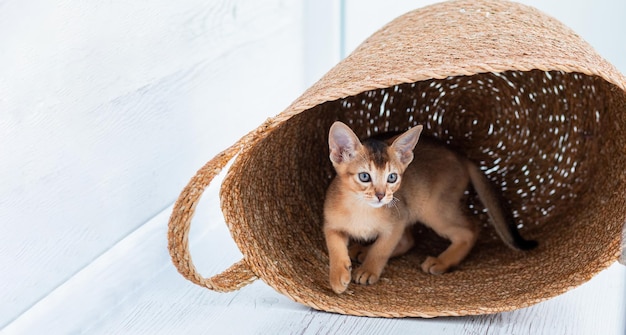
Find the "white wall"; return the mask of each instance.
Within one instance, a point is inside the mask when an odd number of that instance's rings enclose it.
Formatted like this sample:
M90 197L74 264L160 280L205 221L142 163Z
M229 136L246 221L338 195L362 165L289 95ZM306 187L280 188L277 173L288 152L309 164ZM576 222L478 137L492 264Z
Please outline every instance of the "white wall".
M336 64L342 59L342 48L343 39L342 28L343 10L342 5L345 0L303 0L304 8L304 62L305 83L307 88L318 80Z
M304 90L302 20L303 6L300 1L258 0L104 1L88 2L77 0L58 1L25 0L0 2L0 231L0 328L120 240L172 203L198 168L245 133L281 111Z
M270 116L278 113L339 60L341 50L348 52L378 28L400 14L434 1L412 0L225 0L133 1L26 0L0 2L0 329L171 203L197 169L209 159ZM521 1L539 7L572 27L597 48L599 52L625 72L625 2L620 0L576 1Z

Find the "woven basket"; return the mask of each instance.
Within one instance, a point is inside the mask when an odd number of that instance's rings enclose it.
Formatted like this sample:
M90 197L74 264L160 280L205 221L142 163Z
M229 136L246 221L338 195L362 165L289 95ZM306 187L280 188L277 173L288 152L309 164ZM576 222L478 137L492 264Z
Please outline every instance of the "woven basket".
M388 317L424 317L486 314L526 307L562 293L585 282L620 258L621 234L626 217L626 79L583 40L560 22L530 7L506 1L451 1L409 12L380 29L287 108L208 162L191 180L176 202L169 226L169 248L175 266L188 280L216 291L234 291L259 278L293 300L316 309L346 314ZM329 126L338 119L350 125L361 138L384 132L404 130L419 123L425 126L425 133L439 138L465 152L503 192L525 237L538 240L541 246L528 253L509 250L494 234L479 203L470 192L467 200L471 218L484 225L480 239L470 255L455 271L438 276L423 274L419 265L427 255L439 253L446 243L427 229L417 227L418 247L409 254L390 261L378 283L370 286L351 284L345 294L333 294L328 282L328 257L322 232L323 198L334 172L328 157L327 138ZM188 232L195 205L211 180L237 154L221 187L221 205L228 227L244 258L222 273L207 279L198 274L189 255Z

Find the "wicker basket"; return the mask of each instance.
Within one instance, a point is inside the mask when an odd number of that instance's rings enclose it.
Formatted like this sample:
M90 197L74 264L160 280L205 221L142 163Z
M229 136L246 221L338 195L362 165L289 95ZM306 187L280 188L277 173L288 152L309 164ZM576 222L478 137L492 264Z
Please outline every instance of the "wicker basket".
M233 291L259 278L293 300L316 309L346 314L389 317L425 317L485 314L526 307L562 293L585 282L619 259L623 225L626 217L626 79L568 27L533 8L509 1L450 1L409 12L380 29L287 108L208 162L191 180L177 201L169 225L169 247L174 264L188 280L216 291ZM334 173L328 157L327 136L330 125L336 120L346 121L361 137L423 124L426 132L466 152L502 190L525 236L540 242L538 249L524 253L509 250L486 224L475 248L457 270L440 276L422 274L419 265L426 256L445 246L445 242L423 228L416 250L389 263L380 281L373 286L350 285L346 294L334 294L328 284L328 257L321 228L324 193ZM237 154L221 187L222 210L233 237L244 258L222 273L207 279L198 274L189 255L188 232L195 205L212 178ZM479 203L469 193L467 201L473 220L488 222Z

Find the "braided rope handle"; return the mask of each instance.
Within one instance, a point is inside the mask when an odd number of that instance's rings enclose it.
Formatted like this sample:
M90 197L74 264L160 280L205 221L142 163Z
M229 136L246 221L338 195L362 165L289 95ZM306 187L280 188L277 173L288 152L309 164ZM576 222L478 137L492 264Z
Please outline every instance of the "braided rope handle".
M168 248L173 263L177 269L185 278L198 285L220 292L236 291L252 282L258 278L246 262L244 258L223 272L207 279L199 274L194 265L189 251L189 230L194 211L203 192L214 178L235 155L241 151L243 145L252 133L242 138L236 143L213 158L200 169L183 190L175 204L168 226Z

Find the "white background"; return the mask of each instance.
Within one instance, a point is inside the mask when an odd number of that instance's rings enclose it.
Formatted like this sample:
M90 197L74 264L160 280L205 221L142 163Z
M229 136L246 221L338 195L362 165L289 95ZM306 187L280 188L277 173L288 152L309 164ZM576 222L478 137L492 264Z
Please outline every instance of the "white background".
M268 118L280 112L320 76L378 28L400 14L435 1L314 0L300 1L276 0L87 1L0 0L0 329L7 333L61 333L84 332L176 333L184 328L193 333L211 327L221 329L243 311L254 325L232 329L263 333L263 325L271 326L271 314L295 321L280 328L286 332L318 331L331 333L344 328L332 325L348 321L351 330L371 325L361 319L316 313L289 301L259 282L237 294L218 294L189 284L171 267L165 246L165 225L173 202L197 168ZM523 1L547 12L574 29L622 72L626 72L626 2L616 0L582 1ZM215 187L206 194L192 234L199 268L208 275L225 268L239 257L220 216ZM606 307L598 313L612 319L571 329L605 329L607 333L624 331L625 297L622 268L613 269L595 289L584 287L582 297L564 298L569 303ZM531 309L490 319L469 318L457 323L430 323L431 329L470 329L485 322L502 325L500 331L533 313ZM584 306L561 306L557 298L540 309L551 321L577 314ZM375 324L387 331L398 325L409 331L411 324L384 321ZM583 299L605 297L603 305ZM224 300L234 304L225 308Z

